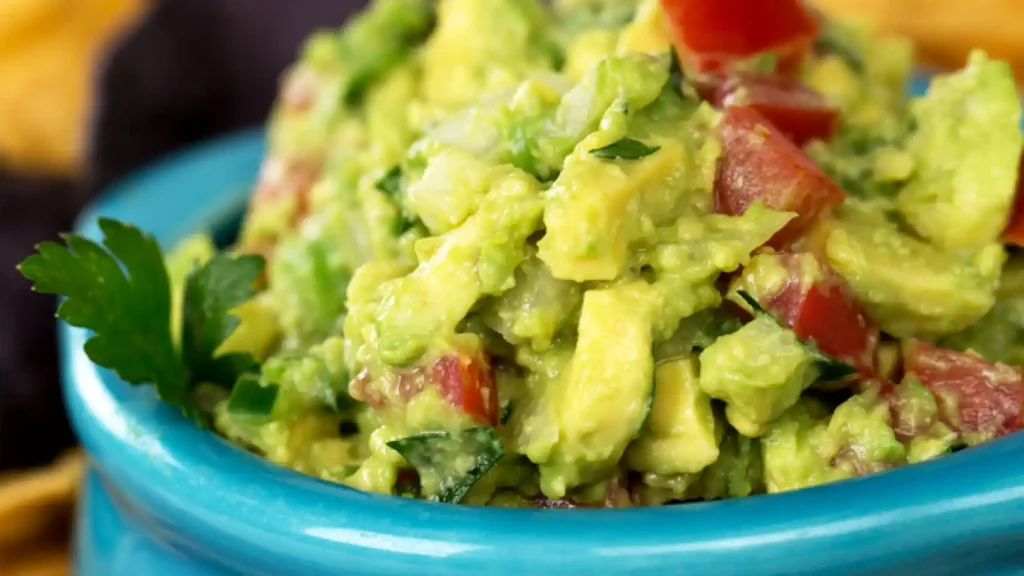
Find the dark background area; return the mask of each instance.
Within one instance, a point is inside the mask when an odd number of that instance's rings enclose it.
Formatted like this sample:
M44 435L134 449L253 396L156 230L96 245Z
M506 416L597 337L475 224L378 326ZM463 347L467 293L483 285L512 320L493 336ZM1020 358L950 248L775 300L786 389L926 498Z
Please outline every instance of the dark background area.
M42 240L56 240L60 232L69 230L82 206L112 182L144 164L177 148L265 121L275 97L281 72L296 58L303 39L314 29L337 26L366 3L359 0L158 0L149 12L111 49L96 82L97 95L91 128L86 173L78 180L16 175L0 167L0 470L44 464L73 443L60 395L53 298L32 293L15 267Z

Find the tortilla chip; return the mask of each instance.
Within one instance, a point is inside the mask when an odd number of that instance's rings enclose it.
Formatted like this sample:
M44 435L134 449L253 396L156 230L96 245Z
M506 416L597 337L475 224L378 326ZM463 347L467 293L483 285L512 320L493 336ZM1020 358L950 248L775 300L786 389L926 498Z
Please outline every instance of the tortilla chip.
M66 532L84 470L85 458L82 452L76 451L62 457L50 467L34 471L19 473L0 478L0 556L5 550L10 551L43 541L61 538Z
M70 554L67 545L56 545L36 550L28 554L24 554L7 561L0 557L0 562L3 562L3 575L8 576L65 576L70 574Z

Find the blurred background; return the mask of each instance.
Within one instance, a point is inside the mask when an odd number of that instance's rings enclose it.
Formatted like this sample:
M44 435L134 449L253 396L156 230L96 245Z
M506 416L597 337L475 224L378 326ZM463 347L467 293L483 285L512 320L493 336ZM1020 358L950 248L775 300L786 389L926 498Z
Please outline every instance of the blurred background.
M60 400L52 299L31 293L14 267L36 244L70 228L79 209L112 181L155 158L191 143L262 122L271 107L281 72L296 55L301 40L316 28L336 26L366 2L358 0L0 0L0 575L67 573L67 527L82 466ZM958 67L973 46L1012 62L1018 77L1024 79L1024 0L812 0L831 14L875 21L881 28L913 38L923 66Z

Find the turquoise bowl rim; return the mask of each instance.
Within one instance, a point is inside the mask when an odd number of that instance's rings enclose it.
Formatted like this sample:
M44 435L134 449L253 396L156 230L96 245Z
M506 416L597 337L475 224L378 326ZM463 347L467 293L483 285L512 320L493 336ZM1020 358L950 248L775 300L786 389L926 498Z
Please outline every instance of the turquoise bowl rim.
M197 427L157 399L150 387L131 387L89 361L82 349L87 332L60 324L66 402L76 430L112 492L153 537L180 552L238 573L383 574L569 573L617 574L686 568L690 574L771 573L899 573L928 568L932 574L1021 566L1024 540L1024 434L1014 435L931 462L795 492L727 501L658 508L615 510L523 510L448 506L360 492L284 469L246 452ZM100 238L96 220L101 215L130 221L153 233L163 245L236 216L243 206L263 152L263 132L254 130L210 142L171 156L121 181L82 215L75 230L89 238Z

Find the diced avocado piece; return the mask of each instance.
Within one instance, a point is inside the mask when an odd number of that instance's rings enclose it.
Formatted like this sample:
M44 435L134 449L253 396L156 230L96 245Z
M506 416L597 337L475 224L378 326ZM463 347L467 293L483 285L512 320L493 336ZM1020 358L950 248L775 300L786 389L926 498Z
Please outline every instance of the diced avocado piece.
M884 470L907 462L906 449L899 441L890 423L890 408L887 400L870 391L853 396L838 406L832 416L819 448L819 453L836 468L854 475L859 475Z
M364 156L364 162L372 167L383 169L391 168L402 160L411 144L415 141L418 132L411 114L397 112L406 108L418 97L421 77L421 69L416 59L400 67L367 92L363 104L363 112L365 116L367 141L369 147Z
M540 257L549 267L556 278L581 282L596 280L610 280L620 275L627 263L629 243L640 234L641 218L638 218L643 195L650 189L661 187L677 178L686 153L682 144L676 141L664 141L658 152L637 161L614 162L596 157L590 152L620 139L621 134L599 132L587 138L566 162L563 172L548 192L544 218L546 233L538 244Z
M726 401L726 416L730 424L743 435L750 437L761 436L768 424L796 403L801 393L813 383L818 374L813 357L790 329L783 328L771 318L759 316L738 331L720 338L700 354L700 385L710 396Z
M427 37L434 24L434 13L430 2L423 0L376 0L370 7L355 18L336 36L332 61L336 63L342 74L341 99L346 102L357 102L367 88L403 62L415 46ZM303 58L315 66L325 47L311 46Z
M750 261L752 252L765 243L791 220L795 214L772 211L754 203L741 217L715 214L679 217L673 226L658 230L650 239L654 245L647 255L656 277L655 285L661 295L660 311L655 320L655 338L660 341L668 339L676 330L681 320L703 309L717 306L721 301L721 296L714 283L720 273L734 271Z
M848 201L834 227L827 237L826 252L829 263L848 283L883 331L898 337L935 337L954 333L966 328L984 316L993 306L1005 252L999 244L990 244L968 258L960 254L945 252L899 231L895 225L881 218L873 220L849 211L852 201Z
M350 374L356 374L364 367L377 365L374 326L383 297L381 288L389 281L406 275L410 270L408 266L396 261L381 261L366 264L357 269L348 286L346 297L348 309L344 324L345 348L345 364Z
M492 166L457 148L441 147L427 161L427 165L421 176L408 184L404 199L409 210L423 221L429 231L434 234L443 234L456 228L475 212L491 187L491 180L498 173Z
M574 351L572 343L559 340L546 350L539 352L530 347L522 346L517 349L516 363L526 371L525 387L514 389L513 408L508 424L514 452L527 456L534 463L549 461L554 446L558 443L560 434L556 411L560 405L563 383L569 373Z
M620 36L617 30L602 28L596 28L579 33L569 45L566 52L566 60L562 73L571 79L578 82L584 78L588 71L604 58L615 54Z
M228 354L237 353L249 353L258 361L265 359L279 339L281 332L277 316L272 306L270 294L264 291L251 300L239 306L230 312L241 320L238 326L233 333L219 345L215 352L216 357Z
M892 402L894 409L895 420L893 426L904 438L907 449L907 462L914 463L929 460L948 453L959 440L959 435L940 420L939 407L934 394L917 380L907 377L896 388Z
M622 31L617 48L618 53L636 52L657 53L670 53L672 49L672 42L668 32L669 26L665 19L659 0L644 0L638 7L633 21Z
M796 262L792 270L786 266L784 257L776 253L763 253L754 256L743 269L741 274L730 283L727 299L752 313L749 304L739 295L740 291L745 292L759 302L766 302L771 298L778 295L791 281L802 287L810 287L823 277L820 261L811 253L800 253L795 255ZM799 270L799 276L794 275L795 270Z
M583 79L562 98L552 118L544 130L545 137L540 152L541 163L556 172L574 150L579 151L579 144L589 135L599 130L610 111L625 115L642 109L656 100L669 79L669 59L666 55L632 54L603 58L584 75ZM583 146L587 150L600 146ZM610 140L599 145L606 145L614 140Z
M1008 217L1016 189L1016 181L1022 144L1020 99L1011 68L1006 62L992 61L980 50L970 56L967 67L960 72L936 78L926 96L914 102L911 107L917 128L908 145L909 152L914 157L916 170L912 179L899 195L898 204L900 212L917 232L938 246L949 249L964 248L978 249L998 240Z
M525 260L516 272L514 287L493 301L486 309L486 318L489 325L503 336L505 340L513 344L529 343L535 350L546 350L551 344L552 340L582 300L582 287L578 283L554 278L545 264L533 255Z
M767 492L774 493L800 489L850 477L850 473L844 470L832 468L819 451L828 433L828 410L814 399L803 398L770 425L760 440L764 466L764 479Z
M558 423L559 437L546 461L540 462L541 488L545 495L554 499L563 498L567 489L602 479L617 465L627 446L638 434L650 408L653 378L650 295L647 284L636 282L607 289L587 291L584 297L579 327L579 337L570 369L561 382L554 412ZM616 338L607 338L613 332Z
M344 340L339 337L332 337L312 347L305 353L288 353L270 358L261 366L261 376L265 382L278 386L279 392L274 407L274 417L280 419L292 413L306 411L320 406L343 412L355 407L356 403L348 394L349 375L344 362Z
M376 344L379 359L386 364L403 365L418 358L435 339L451 334L479 299L486 294L499 294L512 287L515 270L526 256L526 240L539 226L543 205L536 180L519 170L507 166L504 176L495 177L490 191L477 212L460 226L441 237L425 239L430 249L422 253L419 266L407 276L387 282L381 289L383 303L376 322L378 338Z
M669 91L655 102L629 119L628 136L658 149L651 154L635 160L614 160L597 157L593 151L616 142L628 134L622 132L626 116L614 110L609 111L601 130L588 136L566 161L564 169L547 194L545 214L546 236L539 242L540 256L549 266L556 277L578 281L610 280L623 272L630 246L650 233L652 228L676 224L681 215L698 216L710 211L715 169L721 149L712 129L719 115L707 106L688 106ZM752 216L743 223L749 223L756 215Z
M962 351L974 351L990 362L996 362L1024 367L1024 296L1000 298L990 312L977 322L962 331L944 338L940 341L941 347ZM1005 276L1002 283L1005 285Z
M424 72L423 93L427 102L451 109L476 100L479 96L512 86L540 70L553 70L556 60L544 7L536 0L440 0L437 7L437 25L422 53Z
M308 343L339 332L344 319L346 290L353 268L336 243L328 236L313 237L298 234L282 242L277 248L268 268L268 282L272 305L276 312L285 338L295 343Z
M709 500L742 497L764 492L763 469L764 465L761 453L761 442L757 439L748 438L729 428L722 439L719 458L701 473L699 481L689 491L689 496Z
M650 415L640 436L629 445L623 460L631 470L669 475L700 472L718 459L722 427L713 414L710 397L700 388L698 374L698 363L695 356L660 364L655 371L655 393Z
M691 498L691 492L699 481L701 474L682 474L665 476L649 472L641 475L641 483L631 489L641 506L660 506L675 501L682 501Z

